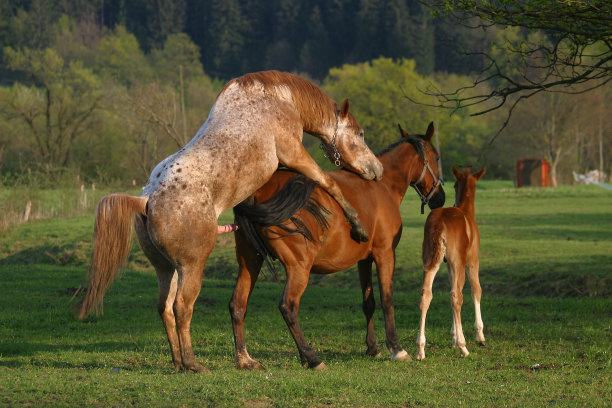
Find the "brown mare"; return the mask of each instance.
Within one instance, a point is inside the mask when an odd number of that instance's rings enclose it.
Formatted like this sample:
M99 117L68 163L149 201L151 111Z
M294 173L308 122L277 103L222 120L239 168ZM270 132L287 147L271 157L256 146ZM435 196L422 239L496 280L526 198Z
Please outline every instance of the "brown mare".
M310 368L320 369L326 366L309 345L298 323L298 313L301 297L307 286L310 274L329 274L341 271L357 263L363 295L363 309L366 319L366 354L374 356L379 355L373 325L375 304L372 286L372 262L376 262L386 333L386 345L393 359L402 360L410 359L409 355L402 349L396 332L392 289L396 247L402 233L402 221L399 206L409 186L413 186L432 208L443 206L444 194L437 173L438 155L430 142L434 129L430 123L425 136L409 136L400 128L404 137L377 156L384 166L384 178L378 182L366 182L351 172L340 170L329 173L358 212L368 231L371 239L366 243L358 243L350 238L350 227L341 215L341 210L332 198L318 187L311 186L312 194L309 203L289 220L280 212L290 207L289 202L300 194L296 183L308 184L293 172L280 171L250 198L257 204L241 205L235 208L236 218L240 227L235 234L239 273L234 293L229 305L235 340L236 366L240 369L262 369L261 364L249 356L245 343L244 324L248 301L266 255L278 258L285 268L287 281L279 307L297 346L302 364ZM302 194L307 201L311 191Z
M482 290L479 281L479 252L480 236L475 217L474 201L477 181L484 175L486 167L472 175L469 168L464 169L462 174L453 165L453 170L456 180L455 184L456 200L455 207L441 208L432 211L427 218L424 230L423 250L422 254L424 267L422 292L420 303L421 312L419 333L417 339L417 360L425 360L425 323L427 311L432 299L432 283L442 262L447 262L451 286L450 294L453 317L451 332L453 347L459 348L462 356L469 355L464 337L461 320L461 309L463 301L462 289L465 283L465 269L467 265L475 311L476 341L483 346L485 342L480 307Z
M223 211L236 205L252 194L268 180L281 164L294 169L318 182L337 200L354 229L356 238L367 240L367 232L359 221L357 213L347 201L333 179L320 169L302 145L303 131L319 137L331 152L339 152L341 164L367 180L378 179L382 173L382 165L366 145L363 136L363 131L349 110L348 100L340 107L312 83L288 73L270 71L245 75L231 81L220 91L206 121L188 144L156 166L140 197L115 193L102 199L98 205L95 224L93 256L88 276L90 280L88 290L77 306L76 315L82 319L94 310L101 311L103 297L121 265L125 263L131 247L131 233L135 225L140 247L156 269L159 287L158 311L162 319L170 346L174 365L179 370L208 371L196 361L191 342L190 327L194 304L201 288L205 263L215 244L218 217Z

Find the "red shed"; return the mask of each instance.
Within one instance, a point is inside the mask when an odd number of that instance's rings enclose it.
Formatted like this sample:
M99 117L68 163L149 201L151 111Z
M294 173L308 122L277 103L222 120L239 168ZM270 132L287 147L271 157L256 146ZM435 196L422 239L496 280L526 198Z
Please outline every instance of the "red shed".
M517 187L528 186L540 186L545 187L550 186L549 169L549 163L544 159L522 159L517 161Z

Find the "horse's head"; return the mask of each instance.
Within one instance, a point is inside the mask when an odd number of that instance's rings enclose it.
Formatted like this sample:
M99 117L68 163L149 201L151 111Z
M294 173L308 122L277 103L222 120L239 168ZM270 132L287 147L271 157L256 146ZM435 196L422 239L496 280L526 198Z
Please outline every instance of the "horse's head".
M336 114L336 122L334 128L334 133L330 143L324 143L324 149L329 159L338 166L344 167L354 172L367 180L378 180L382 178L383 170L383 166L374 154L366 144L364 138L364 131L350 112L348 99L346 99Z
M462 173L453 165L452 169L456 180L454 186L456 199L455 204L456 208L460 204L461 204L465 197L467 192L471 193L471 197L474 197L474 193L476 189L476 182L483 176L486 171L486 167L475 173L471 175L471 171L469 167L464 168Z
M445 193L442 187L443 181L440 176L438 163L439 159L438 153L431 143L431 140L435 132L433 122L431 122L428 127L425 135L417 135L416 137L422 140L423 152L423 159L419 171L414 175L415 179L411 180L410 184L416 191L422 202L421 213L423 213L424 204L427 204L431 210L443 206L445 201ZM408 133L398 125L402 137L409 137Z

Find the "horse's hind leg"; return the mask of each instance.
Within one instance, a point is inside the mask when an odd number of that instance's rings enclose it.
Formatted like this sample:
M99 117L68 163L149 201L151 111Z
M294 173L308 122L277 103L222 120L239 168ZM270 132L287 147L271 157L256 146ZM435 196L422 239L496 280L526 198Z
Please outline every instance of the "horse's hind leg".
M180 369L182 362L180 352L180 347L176 329L176 323L173 310L173 305L176 294L178 276L173 265L166 259L152 243L146 230L145 224L146 218L136 217L136 230L141 248L156 270L158 279L158 287L159 291L158 304L158 311L164 325L171 351L173 362L176 369Z
M244 331L244 321L247 311L247 307L249 298L259 274L263 260L252 248L246 241L243 234L237 230L235 234L236 246L236 253L239 266L239 272L234 292L229 305L229 309L232 321L235 345L235 364L238 369L263 369L263 366L257 361L251 358L247 352Z
M479 260L477 255L474 260L468 264L468 274L471 286L472 297L475 310L475 319L474 328L476 332L476 341L481 345L485 345L485 337L483 331L483 323L481 315L481 299L482 291L479 279Z
M368 355L377 357L381 355L378 349L376 341L376 337L374 329L373 317L375 310L375 300L372 288L372 260L359 261L358 266L360 281L363 297L362 309L366 320L366 343L367 347L366 354Z
M462 292L465 282L465 264L456 260L449 259L448 265L451 289L450 292L451 305L453 310L453 321L451 329L452 342L452 346L460 349L460 352L463 357L469 356L469 352L466 347L466 343L462 328L461 315L461 309L463 301L463 296Z
M187 371L202 372L209 372L206 368L196 361L191 340L190 328L195 302L200 292L202 283L205 262L213 248L215 243L216 225L214 225L215 230L210 235L208 242L204 241L198 250L200 256L196 258L192 257L188 263L179 262L177 291L173 308L176 321L182 361L182 368Z
M423 284L419 306L420 308L420 320L419 331L416 342L418 347L416 358L418 360L425 360L425 346L426 344L425 329L426 316L433 297L432 287L434 279L439 269L441 261L440 262L431 264L428 261L424 262L425 266L423 274Z
M284 319L293 337L299 352L302 365L317 370L326 369L327 367L310 346L298 322L298 316L300 301L303 294L307 286L309 277L309 271L298 268L293 268L287 267L287 280L283 296L280 303L279 308Z

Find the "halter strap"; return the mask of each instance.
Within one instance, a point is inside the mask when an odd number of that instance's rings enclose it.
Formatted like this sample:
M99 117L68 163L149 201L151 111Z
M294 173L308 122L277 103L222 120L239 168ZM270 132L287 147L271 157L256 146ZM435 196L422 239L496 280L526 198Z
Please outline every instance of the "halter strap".
M442 183L440 179L437 178L430 165L428 160L425 159L423 169L419 178L415 182L409 183L415 190L419 196L421 200L421 214L424 214L424 206L429 203L430 200L433 196L438 186ZM419 184L424 178L428 169L433 179L434 183L430 192L426 195L421 192Z
M338 111L336 111L335 116L335 127L334 132L331 143L331 147L333 154L334 161L333 162L337 167L341 167L341 156L336 146L337 133L338 129ZM326 147L322 142L320 147L323 151L324 156L330 158L327 154Z

